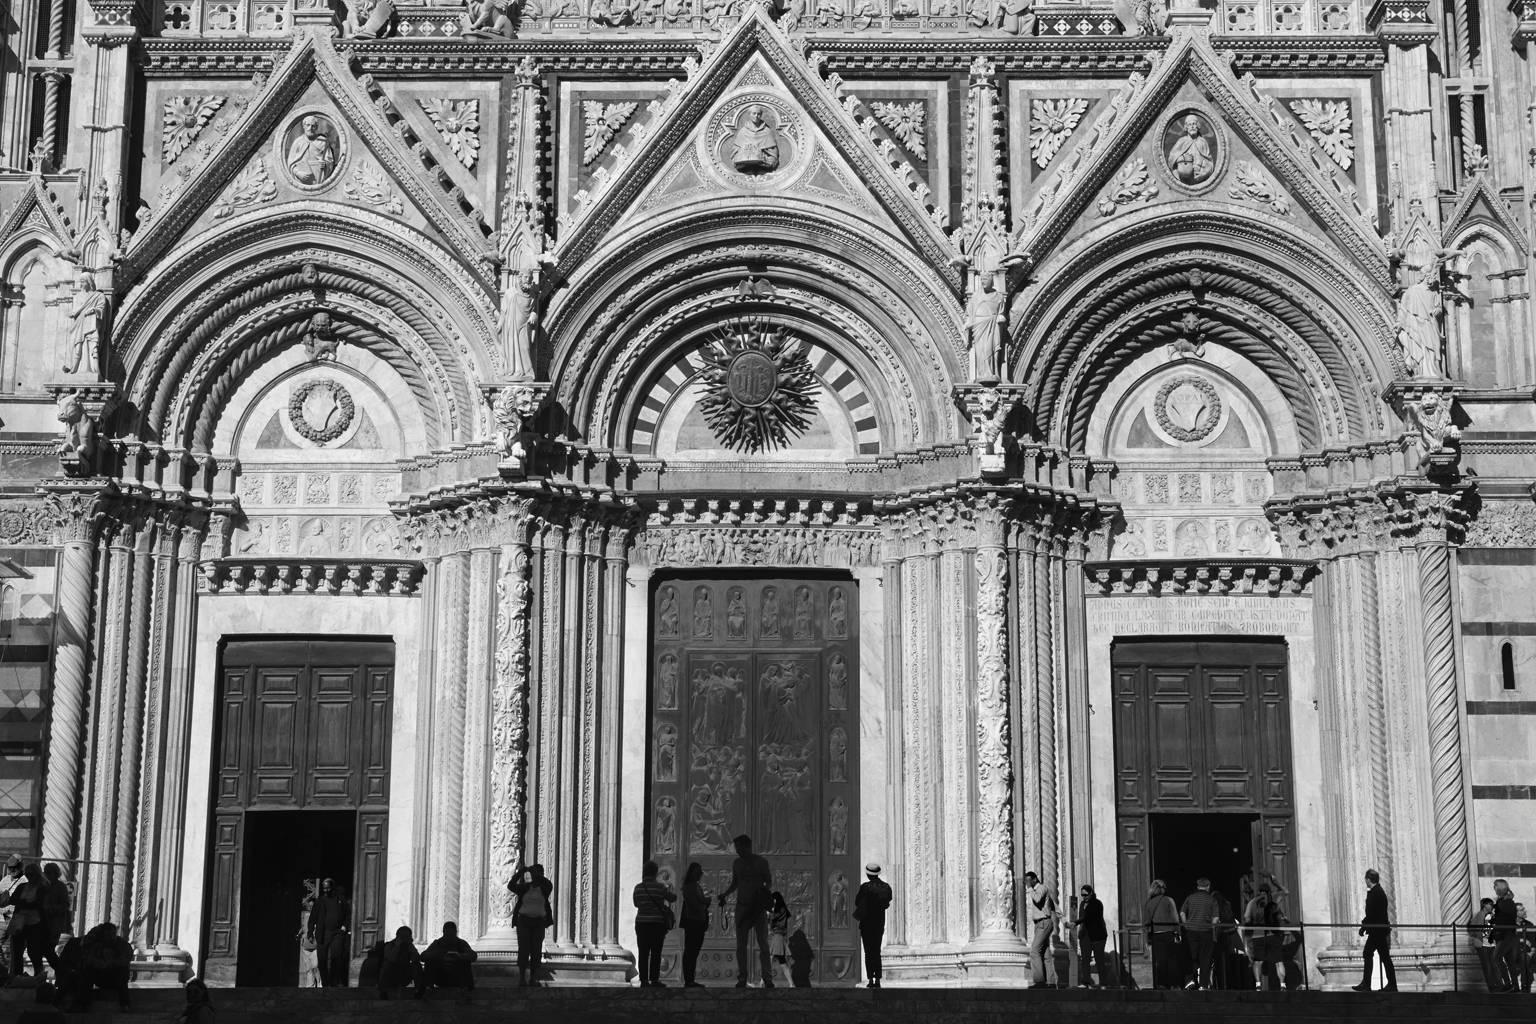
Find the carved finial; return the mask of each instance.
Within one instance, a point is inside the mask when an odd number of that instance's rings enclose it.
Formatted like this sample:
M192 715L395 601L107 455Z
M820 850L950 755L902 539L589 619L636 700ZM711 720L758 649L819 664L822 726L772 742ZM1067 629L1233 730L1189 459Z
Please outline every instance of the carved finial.
M1474 142L1465 155L1464 162L1464 169L1467 177L1473 178L1487 174L1490 170L1491 162L1483 147Z
M39 175L51 170L51 158L46 143L40 138L32 148L29 155L31 173Z

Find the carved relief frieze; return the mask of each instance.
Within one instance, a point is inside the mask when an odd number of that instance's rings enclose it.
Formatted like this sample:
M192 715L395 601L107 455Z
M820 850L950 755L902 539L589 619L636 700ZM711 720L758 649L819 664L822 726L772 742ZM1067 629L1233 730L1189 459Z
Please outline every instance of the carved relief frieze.
M288 594L292 593L407 596L416 593L424 572L421 562L412 561L355 561L301 558L289 560L220 558L202 562L199 580L199 591L211 594Z
M1536 548L1536 504L1529 500L1505 501L1488 500L1483 502L1467 525L1463 546L1472 547L1515 548ZM5 513L0 512L0 536L4 535Z
M75 511L53 503L37 504L30 502L0 502L0 546L46 545L54 543L59 533L67 534L78 527L73 526ZM81 509L81 514L88 514L87 509Z
M1253 594L1270 596L1307 594L1318 570L1314 562L1268 559L1229 562L1212 560L1193 565L1176 562L1092 563L1085 566L1091 588L1100 596L1229 595Z

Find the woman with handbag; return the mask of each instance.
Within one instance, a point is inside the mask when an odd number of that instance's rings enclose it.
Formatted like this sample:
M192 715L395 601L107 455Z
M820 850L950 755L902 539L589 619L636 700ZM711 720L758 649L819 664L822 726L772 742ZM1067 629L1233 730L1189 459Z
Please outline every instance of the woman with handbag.
M661 953L667 934L676 925L675 915L670 905L677 898L672 889L658 880L659 868L655 861L646 861L643 870L643 879L634 887L633 902L637 909L635 927L639 949L638 966L641 987L665 987L659 979Z

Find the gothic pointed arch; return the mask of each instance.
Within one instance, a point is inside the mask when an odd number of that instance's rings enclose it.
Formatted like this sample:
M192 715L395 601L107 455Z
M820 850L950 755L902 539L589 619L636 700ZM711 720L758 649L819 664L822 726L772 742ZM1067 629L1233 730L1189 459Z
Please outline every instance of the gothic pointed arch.
M115 330L113 370L125 379L126 432L192 451L210 451L231 395L262 364L314 341L316 313L329 317L327 340L363 349L398 376L416 403L424 429L418 443L424 449L471 440L485 429L477 385L502 373L502 357L495 345L495 314L485 293L458 260L425 238L381 217L350 208L312 203L234 219L215 234L203 236L170 253L160 270L131 291Z
M660 227L613 239L586 262L551 308L547 341L556 402L570 435L603 446L629 450L651 424L659 387L671 394L682 382L676 376L678 362L704 344L713 326L740 316L765 317L804 339L841 368L824 383L861 409L876 412L874 434L866 411L852 417L860 454L907 448L953 436L957 426L950 391L964 373L958 305L943 280L926 271L920 258L807 205L783 199L771 209L749 202L725 203L679 215ZM772 297L742 292L747 277L761 278L772 289Z
M1282 221L1221 210L1174 209L1147 217L1130 228L1104 227L1042 266L1015 327L1011 379L1025 384L1036 430L1053 442L1081 450L1097 402L1116 375L1133 360L1156 348L1177 352L1182 345L1216 342L1239 354L1272 380L1288 405L1302 449L1381 436L1386 428L1380 390L1403 372L1385 296Z

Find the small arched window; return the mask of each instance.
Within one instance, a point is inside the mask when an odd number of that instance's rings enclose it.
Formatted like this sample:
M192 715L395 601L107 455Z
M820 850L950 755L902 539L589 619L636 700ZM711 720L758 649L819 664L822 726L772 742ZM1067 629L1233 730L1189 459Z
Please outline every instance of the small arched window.
M1504 691L1512 691L1516 689L1516 684L1514 658L1512 643L1506 642L1501 645L1501 665L1502 683Z

